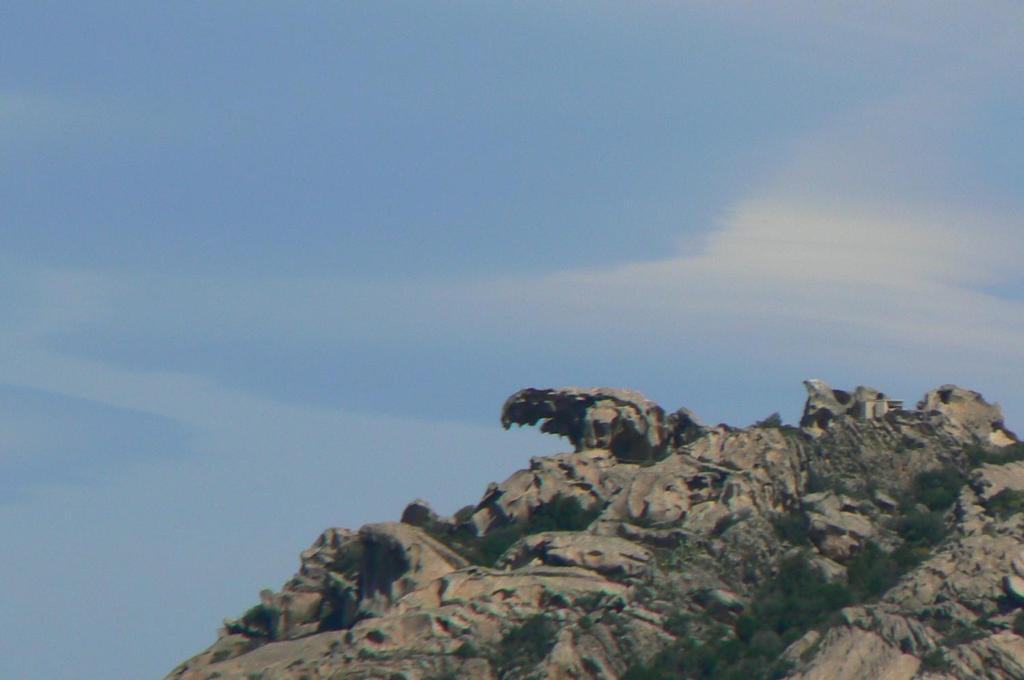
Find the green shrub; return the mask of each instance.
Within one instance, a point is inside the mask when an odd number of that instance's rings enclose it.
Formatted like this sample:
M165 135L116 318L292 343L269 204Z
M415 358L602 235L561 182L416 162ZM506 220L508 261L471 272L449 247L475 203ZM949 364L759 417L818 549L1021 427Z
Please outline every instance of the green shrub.
M264 638L270 640L276 639L278 619L281 613L276 607L260 604L249 609L240 619L232 621L225 621L225 629L232 634L240 634L249 638Z
M812 566L806 555L801 554L784 559L775 578L758 591L749 609L752 616L759 621L760 627L772 630L788 641L794 640L810 628L822 622L833 612L851 603L851 593L844 585L827 581L818 570Z
M913 497L916 502L924 505L933 511L943 511L949 508L956 500L966 480L963 474L957 469L950 467L932 470L920 473L915 479L912 488Z
M548 531L577 531L585 529L601 513L601 508L586 509L576 497L558 496L548 503L537 508L532 516L525 522L511 524L491 530L483 537L476 536L470 528L460 528L453 532L432 532L433 536L474 563L491 567L508 548L523 536Z
M529 666L540 662L554 647L557 629L554 623L544 614L539 614L529 618L519 626L510 630L500 642L496 661L500 675L511 668Z
M922 670L929 671L942 672L950 669L950 665L944 654L943 649L936 649L924 655L921 659L921 666Z
M778 412L775 412L763 419L754 423L753 427L768 428L778 429L783 427L781 416Z
M927 558L932 548L943 540L947 532L942 513L954 503L965 480L958 470L948 468L923 473L915 478L911 491L911 508L920 502L929 511L911 510L893 519L892 527L903 538L904 544L890 553L870 541L847 564L847 584L829 582L813 565L806 554L788 557L781 562L776 576L758 589L744 613L736 619L731 635L711 636L703 642L686 635L690 628L680 626L678 633L671 617L664 626L680 638L645 664L633 664L622 680L650 680L666 678L713 678L727 680L771 680L785 676L790 667L778 659L784 648L813 628L827 625L837 611L848 605L874 600L893 587L901 575ZM803 513L790 513L773 519L773 527L780 540L795 545L808 545L809 519ZM1017 498L997 501L998 506L1024 511L1024 493ZM836 490L842 484L820 476L811 478L811 485ZM929 662L940 668L947 662L940 653L931 655ZM1023 616L1019 625L1024 630Z
M901 563L873 542L868 541L863 547L859 553L847 564L848 586L854 599L858 602L876 598L892 587L905 570Z
M778 539L796 546L804 546L810 544L809 534L811 525L810 520L806 513L797 511L779 515L771 521Z
M455 656L464 659L473 658L479 656L479 652L475 645L470 641L466 641L454 652Z
M995 450L988 450L981 447L971 447L965 450L969 463L971 467L979 467L983 464L1003 465L1007 463L1020 461L1024 460L1024 443L1017 443Z
M988 509L997 517L1004 520L1015 514L1024 511L1024 492L1014 490L1007 488L995 495L987 501Z
M703 643L688 637L682 637L657 655L648 664L634 664L622 680L648 680L667 678L721 678L727 680L770 680L783 677L789 667L777 658L787 644L798 638L813 626L821 624L834 612L853 601L849 590L841 584L829 583L810 563L806 555L800 554L783 560L776 576L756 593L745 614L737 618L731 636L715 637Z
M933 627L943 633L941 644L945 647L950 647L969 643L987 636L987 631L975 624L957 622L948 619L933 624Z
M665 620L663 626L666 631L678 637L684 636L688 633L690 626L690 616L680 611L673 611Z
M894 528L904 540L906 546L913 548L918 547L929 548L940 543L945 536L947 531L942 513L937 512L911 512L905 515L898 517L894 520Z
M546 531L580 531L587 528L597 517L602 511L598 508L586 509L576 497L570 497L558 496L549 503L539 507L530 518L524 533L531 534Z

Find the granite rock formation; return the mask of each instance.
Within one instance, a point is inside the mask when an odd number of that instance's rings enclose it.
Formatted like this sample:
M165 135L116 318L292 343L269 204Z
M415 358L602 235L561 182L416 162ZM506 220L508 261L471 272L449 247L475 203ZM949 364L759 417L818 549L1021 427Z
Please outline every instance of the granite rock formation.
M300 680L490 678L614 679L735 677L849 680L1024 678L1024 447L1004 425L1000 409L971 390L940 386L909 410L875 389L834 390L820 381L807 381L808 397L799 428L771 419L747 428L702 425L686 408L669 414L633 391L573 388L520 390L505 403L501 424L535 425L569 439L574 451L535 459L451 518L439 516L421 499L408 505L400 522L372 524L355 531L328 528L302 556L298 573L277 592L263 591L259 604L224 625L214 645L173 670L167 680Z

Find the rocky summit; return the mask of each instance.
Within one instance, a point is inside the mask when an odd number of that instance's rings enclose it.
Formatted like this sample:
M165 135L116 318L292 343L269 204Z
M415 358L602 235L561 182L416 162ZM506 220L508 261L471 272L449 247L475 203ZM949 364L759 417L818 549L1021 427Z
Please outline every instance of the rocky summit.
M1024 679L1024 445L1005 427L1000 409L975 392L948 384L928 393L913 408L870 387L842 391L812 379L800 426L784 425L776 414L747 428L703 424L686 408L669 413L634 391L613 389L525 389L510 397L500 413L503 426L532 425L568 439L573 451L536 459L450 518L437 515L424 500L410 502L399 521L327 530L302 554L298 571L278 592L266 591L241 617L226 620L215 643L171 672L167 680L357 680L525 679L788 678L803 680Z

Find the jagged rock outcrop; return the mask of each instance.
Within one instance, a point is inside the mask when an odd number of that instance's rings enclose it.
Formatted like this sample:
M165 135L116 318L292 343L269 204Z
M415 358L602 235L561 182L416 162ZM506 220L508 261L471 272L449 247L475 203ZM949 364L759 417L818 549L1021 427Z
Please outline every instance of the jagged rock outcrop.
M417 528L401 523L383 523L364 526L358 534L362 547L362 562L360 567L359 590L360 611L368 615L375 615L387 610L403 596L451 572L470 565L466 559Z
M470 520L475 532L482 535L493 529L513 523L526 524L538 509L558 499L575 499L585 508L602 507L618 492L631 476L632 468L619 465L614 455L606 449L589 449L578 452L531 458L528 469L518 471L502 483L490 486L475 508Z
M578 451L599 448L608 449L620 460L650 460L662 457L666 450L669 438L665 414L662 408L636 391L606 388L588 389L568 387L555 389L523 389L509 397L502 408L501 423L506 429L513 425L534 425L543 420L540 431L566 437Z
M784 677L804 680L1024 678L1024 449L1003 425L1001 411L976 393L947 385L932 391L912 410L871 388L837 391L818 381L808 381L808 398L799 429L771 418L749 428L705 427L687 409L666 413L634 391L598 389L523 390L509 399L502 412L503 425L542 423L542 430L569 437L575 451L531 459L529 466L487 489L479 501L448 519L420 499L406 506L401 521L367 525L358 531L328 529L301 557L299 572L278 592L264 591L258 605L226 624L214 645L171 672L173 680L436 679L456 677L513 680L526 677L608 680L626 677Z
M810 379L803 382L808 394L800 424L807 432L816 433L826 430L833 419L839 416L863 416L868 414L868 404L885 399L885 394L872 388L860 386L851 392L832 388L819 379Z
M1005 428L1003 415L1000 407L996 404L989 404L979 393L952 385L945 385L927 393L917 406L918 410L928 412L938 412L944 416L944 425L958 440L968 440L971 436L979 443L987 445L1004 446L1018 442L1016 435Z
M823 556L838 562L846 562L856 555L867 541L878 537L879 527L868 515L864 514L864 505L847 496L828 491L804 495L802 499L809 522L809 537Z

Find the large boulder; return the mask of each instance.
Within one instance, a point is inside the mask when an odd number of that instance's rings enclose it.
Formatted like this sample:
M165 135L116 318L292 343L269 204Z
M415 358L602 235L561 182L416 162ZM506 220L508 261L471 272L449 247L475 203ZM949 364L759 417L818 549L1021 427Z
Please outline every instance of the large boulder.
M633 474L635 465L619 465L610 451L603 449L594 449L571 453L564 453L549 457L531 458L529 468L517 471L502 483L490 485L475 508L470 521L474 532L481 536L496 528L515 523L528 523L530 519L541 507L559 500L574 499L582 509L589 510L601 507L620 490Z
M875 537L877 530L870 518L859 512L860 508L852 499L829 491L804 495L803 501L809 522L809 537L824 556L839 562L845 562L852 558L862 548L866 541Z
M1002 410L998 404L990 404L977 392L953 385L944 385L927 393L917 406L920 411L941 413L948 420L947 429L959 439L967 441L974 440L979 444L987 446L1005 446L1019 441L1014 433L1005 428Z
M359 608L362 615L378 614L390 608L392 604L403 596L429 582L453 571L468 566L468 561L418 528L403 523L389 522L366 525L360 530L359 535L363 548L359 577Z
M534 425L543 420L540 431L568 438L577 451L598 448L609 449L619 460L644 461L661 458L665 454L670 439L664 410L637 392L623 389L566 387L549 389L530 388L521 390L509 397L502 408L501 423L507 429L512 425Z

